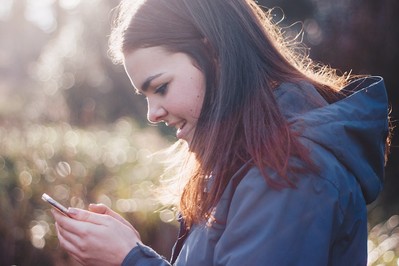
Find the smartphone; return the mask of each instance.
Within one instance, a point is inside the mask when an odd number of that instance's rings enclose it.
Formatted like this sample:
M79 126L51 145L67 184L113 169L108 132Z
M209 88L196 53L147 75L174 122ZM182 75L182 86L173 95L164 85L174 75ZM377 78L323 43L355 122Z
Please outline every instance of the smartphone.
M43 193L42 198L42 199L50 204L57 210L63 214L69 217L71 217L68 213L68 209L64 206L45 193Z

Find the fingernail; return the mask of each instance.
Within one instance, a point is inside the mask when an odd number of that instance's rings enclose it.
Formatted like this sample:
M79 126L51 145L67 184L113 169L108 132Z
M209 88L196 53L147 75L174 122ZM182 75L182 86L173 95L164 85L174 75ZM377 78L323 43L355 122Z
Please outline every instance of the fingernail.
M72 215L76 215L78 212L78 210L74 208L68 208L68 214Z

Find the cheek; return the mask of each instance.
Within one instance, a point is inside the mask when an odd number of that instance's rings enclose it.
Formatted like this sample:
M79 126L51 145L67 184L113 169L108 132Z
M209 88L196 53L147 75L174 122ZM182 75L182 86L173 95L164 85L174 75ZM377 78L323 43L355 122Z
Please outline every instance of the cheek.
M185 113L194 119L198 119L200 115L204 98L205 91L205 87L203 78L202 74L196 72L189 76L182 85L180 92L181 94L179 98L180 106L180 111ZM185 88L190 88L192 91L186 91Z
M195 84L197 84L197 86L195 89L195 93L193 93L192 98L193 105L192 106L192 111L195 115L196 118L198 118L201 112L202 107L205 95L205 86L202 75L199 75L195 81L194 79Z
M205 90L206 92L205 84L203 78L202 78L200 82L200 86L197 91L195 98L196 104L197 102L196 107L198 114L198 116L202 109L205 96Z
M173 110L174 113L184 116L188 119L190 119L190 118L195 120L199 118L202 106L202 99L201 95L191 95L191 97L182 97L180 101L176 101L171 105L169 110Z
M201 94L197 94L195 98L195 104L193 109L193 113L195 113L195 116L198 118L201 112L202 107L203 103L204 96L201 92Z

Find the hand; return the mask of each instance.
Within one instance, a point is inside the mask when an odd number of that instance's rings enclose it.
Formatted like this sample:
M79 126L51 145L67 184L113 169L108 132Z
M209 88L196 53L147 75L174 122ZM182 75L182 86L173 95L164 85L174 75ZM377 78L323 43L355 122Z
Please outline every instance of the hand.
M140 242L140 237L137 231L125 220L120 216L106 207L101 206L92 208L104 214L87 211L81 209L69 208L69 214L73 219L65 216L54 210L52 212L55 219L58 236L61 246L74 258L83 265L120 265L130 250Z
M121 222L135 230L135 228L126 220L117 213L110 209L110 208L103 204L90 204L88 208L90 210L88 211L94 212L100 214L104 214L109 215L113 217Z

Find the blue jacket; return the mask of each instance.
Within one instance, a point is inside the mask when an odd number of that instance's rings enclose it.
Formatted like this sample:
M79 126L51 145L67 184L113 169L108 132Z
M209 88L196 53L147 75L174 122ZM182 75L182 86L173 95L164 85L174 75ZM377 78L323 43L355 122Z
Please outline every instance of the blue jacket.
M301 142L310 150L312 158L320 170L317 174L307 174L300 177L297 182L297 188L277 190L269 187L257 168L253 167L248 170L246 164L232 178L214 211L214 219L193 226L186 237L174 265L238 265L367 265L367 215L366 204L375 200L381 190L384 173L385 142L388 132L388 112L387 97L382 77L370 77L354 81L342 91L348 95L344 99L329 105L310 84L283 84L276 90L275 95L281 110L294 129L301 132ZM140 245L131 250L121 265L171 265L148 246ZM275 172L270 174L277 178Z

